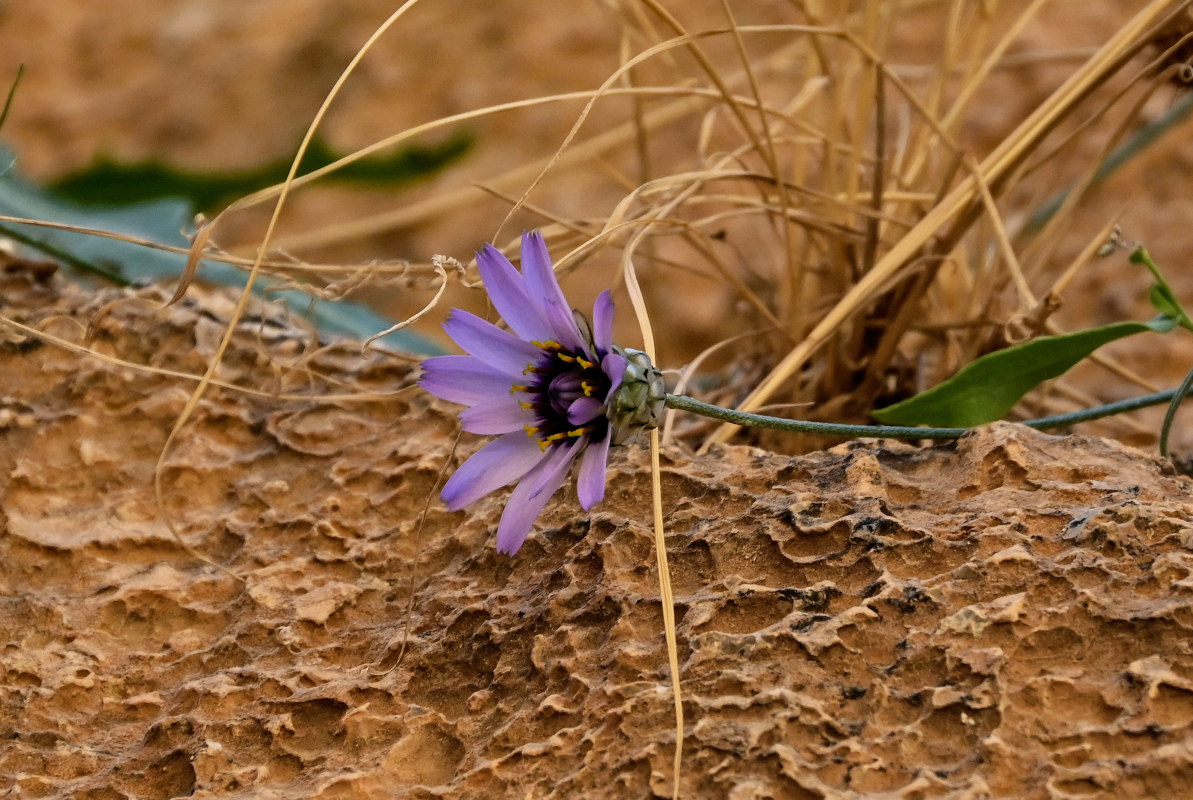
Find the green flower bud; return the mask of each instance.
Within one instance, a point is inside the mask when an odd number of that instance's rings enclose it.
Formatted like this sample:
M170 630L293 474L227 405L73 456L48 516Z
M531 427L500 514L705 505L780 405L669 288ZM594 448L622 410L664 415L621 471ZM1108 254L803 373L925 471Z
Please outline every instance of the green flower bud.
M663 375L651 362L646 353L635 349L614 346L613 350L626 359L626 367L621 384L609 400L608 415L611 427L613 444L621 444L631 439L641 431L648 431L657 428L664 412L667 395Z

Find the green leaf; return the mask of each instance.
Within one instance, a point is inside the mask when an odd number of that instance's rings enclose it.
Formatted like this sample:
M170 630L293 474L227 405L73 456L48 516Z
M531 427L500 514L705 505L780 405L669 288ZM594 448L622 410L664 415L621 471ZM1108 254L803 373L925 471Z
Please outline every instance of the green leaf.
M944 382L920 394L872 413L875 419L888 425L925 425L941 427L969 427L999 420L1029 391L1045 381L1059 376L1103 345L1121 338L1143 332L1169 332L1178 324L1176 319L1162 315L1148 322L1119 322L1096 328L1062 335L1041 337L978 358Z
M1189 331L1193 331L1193 322L1180 304L1175 293L1160 272L1158 267L1145 248L1141 246L1134 248L1129 257L1131 263L1142 264L1152 273L1155 282L1149 292L1149 300L1154 307L1164 315L1173 317L1179 325Z
M1155 309L1164 315L1179 320L1184 314L1183 310L1169 287L1165 284L1156 283L1149 289L1149 300Z

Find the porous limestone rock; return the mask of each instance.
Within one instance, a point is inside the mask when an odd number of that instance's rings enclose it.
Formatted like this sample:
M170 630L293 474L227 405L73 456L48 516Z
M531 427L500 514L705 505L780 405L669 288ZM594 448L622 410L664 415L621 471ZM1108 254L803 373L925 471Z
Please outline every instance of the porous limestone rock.
M410 363L348 343L325 344L277 307L251 307L202 400L167 450L167 437L220 338L235 298L199 288L165 310L166 289L85 291L25 262L9 262L0 281L3 317L95 351L88 356L7 325L0 330L0 476L0 796L69 798L541 798L670 797L674 730L649 512L649 462L641 444L614 451L606 501L587 514L562 492L516 558L498 555L491 539L502 496L450 515L434 500L418 522L455 442L454 410L412 388ZM1193 514L1189 482L1153 456L1111 442L999 424L938 446L862 441L795 458L733 445L697 458L676 444L663 451L663 503L677 608L687 733L681 795L690 798L1180 798L1193 796ZM456 458L480 444L465 436Z

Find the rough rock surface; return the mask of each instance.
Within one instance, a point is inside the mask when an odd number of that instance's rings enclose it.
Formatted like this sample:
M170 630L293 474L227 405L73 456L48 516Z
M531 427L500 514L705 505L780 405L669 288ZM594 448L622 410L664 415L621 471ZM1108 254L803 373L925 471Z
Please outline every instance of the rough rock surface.
M253 390L211 389L163 461L161 509L152 489L156 461L194 383L159 370L197 373L215 350L233 299L203 290L162 311L162 290L85 292L27 264L11 263L0 281L4 317L87 346L107 359L68 350L3 326L0 426L0 796L80 798L669 797L674 734L649 519L649 464L641 448L615 454L607 501L587 515L561 495L517 558L496 554L491 537L501 497L453 515L432 503L421 533L417 520L454 440L452 410L409 388L411 368L391 356L361 357L353 344L323 347L278 310L256 309L239 327L218 379ZM945 446L858 442L796 459L734 446L697 458L675 445L664 452L665 515L678 609L687 732L682 796L693 798L1176 798L1193 796L1193 511L1189 482L1149 455L1103 440L996 425ZM163 513L185 541L240 578L198 561L173 538Z

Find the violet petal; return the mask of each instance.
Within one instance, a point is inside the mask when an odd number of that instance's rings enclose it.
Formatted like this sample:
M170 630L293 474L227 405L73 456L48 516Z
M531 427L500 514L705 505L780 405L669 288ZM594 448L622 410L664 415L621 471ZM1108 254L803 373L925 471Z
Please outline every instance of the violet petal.
M605 403L592 397L580 397L571 403L567 411L567 415L569 423L576 426L581 426L605 414Z
M593 307L593 333L594 343L599 352L606 353L612 349L612 341L614 306L609 290L605 290L598 295Z
M610 378L611 384L606 397L610 397L617 392L624 378L627 362L626 358L614 352L610 352L604 356L601 362L602 371Z
M606 485L608 452L612 436L607 434L601 442L593 442L588 445L581 459L577 480L577 495L582 508L586 510L603 499Z
M444 329L455 342L469 353L501 371L520 377L527 366L538 362L542 355L541 349L494 325L466 311L454 309L443 324Z
M441 492L441 497L449 511L459 510L488 494L521 478L545 457L538 444L521 431L515 431L504 435L489 443L461 465L447 482Z
M423 361L421 365L423 372L419 382L423 389L444 400L465 405L472 405L509 392L512 382L511 377L494 369L478 358L468 355L448 355L429 358Z
M461 412L459 416L464 430L470 433L481 434L503 434L524 429L526 425L534 425L535 417L532 411L520 405L518 396L509 395L508 390L505 396L492 397Z
M586 438L582 438L570 446L559 446L551 448L545 458L523 478L511 494L498 526L497 537L497 550L512 555L518 551L529 534L536 519L552 496L560 487L566 478L573 461L586 444Z
M522 271L527 294L549 324L552 338L568 349L575 351L585 350L584 342L556 276L543 237L537 232L523 233L522 246Z
M477 255L477 265L486 290L494 307L515 334L527 341L552 339L551 327L538 311L537 305L530 300L523 277L500 251L491 245L486 245Z

